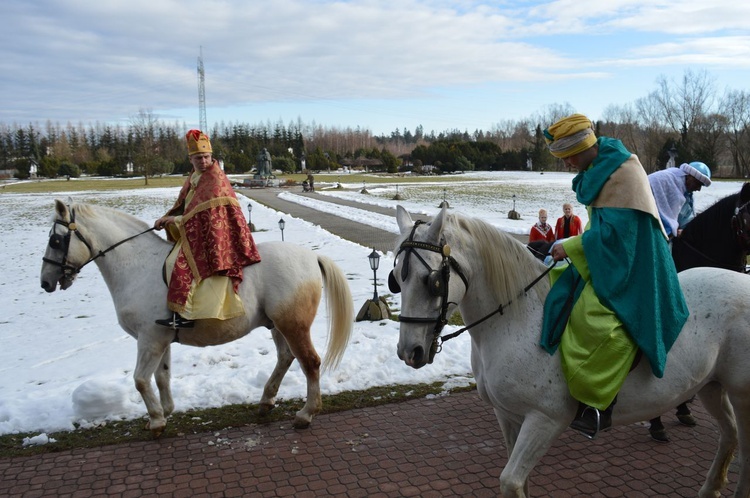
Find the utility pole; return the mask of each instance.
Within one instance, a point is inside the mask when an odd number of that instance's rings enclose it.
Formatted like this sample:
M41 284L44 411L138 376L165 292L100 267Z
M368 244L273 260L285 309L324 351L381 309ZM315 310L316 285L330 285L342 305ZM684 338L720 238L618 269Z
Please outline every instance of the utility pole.
M199 129L205 133L208 133L207 126L205 95L205 75L202 56L202 47L201 45L197 68L199 83Z

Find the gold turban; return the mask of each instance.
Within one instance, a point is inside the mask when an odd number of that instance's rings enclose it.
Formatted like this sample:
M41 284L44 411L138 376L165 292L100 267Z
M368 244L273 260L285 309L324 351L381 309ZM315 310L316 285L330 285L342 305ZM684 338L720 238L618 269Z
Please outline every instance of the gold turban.
M212 153L212 147L208 136L203 133L199 130L194 129L189 131L186 136L188 152L189 155L208 153Z
M564 159L584 151L591 147L595 144L597 139L594 133L591 121L585 116L581 114L574 114L565 118L561 119L548 128L544 130L544 136L550 151L553 156Z

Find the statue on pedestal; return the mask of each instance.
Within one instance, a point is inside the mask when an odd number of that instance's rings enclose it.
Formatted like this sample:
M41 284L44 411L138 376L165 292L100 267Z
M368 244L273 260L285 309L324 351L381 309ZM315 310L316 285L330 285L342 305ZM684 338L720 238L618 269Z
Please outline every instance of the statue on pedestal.
M267 178L272 176L272 167L271 154L264 147L257 157L257 175L263 178Z

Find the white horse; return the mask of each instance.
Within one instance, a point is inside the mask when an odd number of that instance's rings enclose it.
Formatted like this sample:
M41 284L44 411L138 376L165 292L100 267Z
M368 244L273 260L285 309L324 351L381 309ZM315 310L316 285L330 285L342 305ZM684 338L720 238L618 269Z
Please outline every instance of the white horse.
M322 405L319 381L321 362L310 337L310 331L325 285L329 317L328 348L323 367L337 367L349 340L353 323L353 302L344 274L329 258L293 244L272 242L258 244L261 262L245 268L243 282L238 290L246 311L245 316L227 320L198 320L193 329L180 329L178 333L154 323L155 319L169 315L166 302L167 288L163 280L162 267L172 244L153 233L143 221L112 208L82 204L67 205L56 199L54 220L41 271L41 286L48 292L54 292L58 283L63 290L71 286L80 269L92 260L97 264L111 293L120 326L137 340L137 360L134 374L135 386L142 396L149 415L148 427L157 438L164 431L167 417L174 409L170 385L170 347L172 342L194 346L218 345L235 340L262 326L270 328L277 351L277 363L265 386L260 405L261 414L274 408L276 395L285 374L296 357L307 379L307 397L305 405L295 416L294 427L307 427ZM158 398L150 385L153 376L159 392Z
M397 350L400 359L415 369L429 363L448 337L438 338L444 322L458 307L465 323L470 325L472 367L480 397L492 405L505 440L509 457L500 477L500 489L505 498L528 496L528 474L574 418L578 402L570 396L562 371L558 352L551 356L539 345L544 302L550 288L547 276L530 286L546 269L521 242L480 220L447 214L445 207L429 224L414 223L408 213L399 205L396 216L401 235L396 245L397 261L389 280L392 290L402 292L400 337ZM747 497L750 493L750 316L747 299L750 294L750 278L737 272L712 268L695 268L678 274L691 315L668 356L664 378L653 377L648 360L641 361L626 379L613 414L613 425L631 424L658 416L697 393L707 411L716 419L720 433L717 453L699 497L718 497L727 480L727 470L739 441L739 477L734 496Z

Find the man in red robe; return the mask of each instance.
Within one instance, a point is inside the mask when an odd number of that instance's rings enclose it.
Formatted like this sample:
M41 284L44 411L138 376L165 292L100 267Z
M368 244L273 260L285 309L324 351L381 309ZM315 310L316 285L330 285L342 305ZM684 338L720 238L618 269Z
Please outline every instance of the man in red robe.
M173 313L172 319L156 320L158 324L174 328L188 328L194 326L194 320L211 318L222 320L244 315L244 308L237 293L238 287L242 280L244 267L259 262L260 257L231 184L212 155L212 148L209 138L199 130L190 130L186 137L189 157L193 170L185 182L173 207L153 224L156 229L167 229L169 240L176 243L167 260L168 292L167 296L168 306Z

